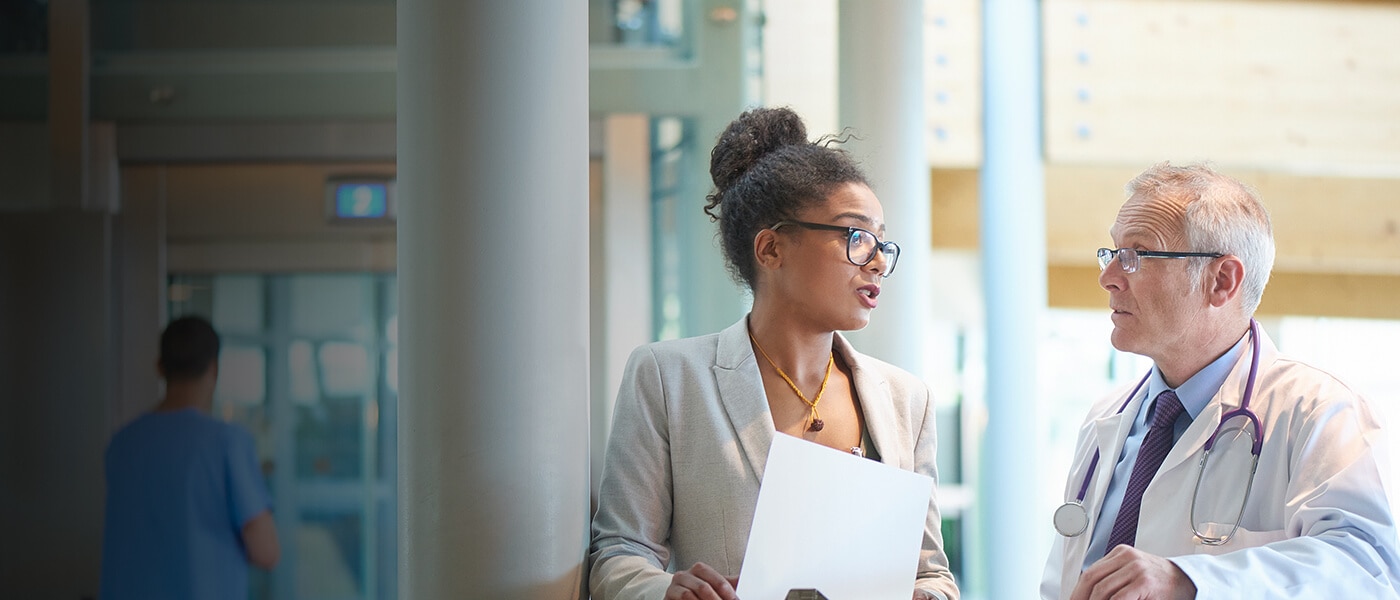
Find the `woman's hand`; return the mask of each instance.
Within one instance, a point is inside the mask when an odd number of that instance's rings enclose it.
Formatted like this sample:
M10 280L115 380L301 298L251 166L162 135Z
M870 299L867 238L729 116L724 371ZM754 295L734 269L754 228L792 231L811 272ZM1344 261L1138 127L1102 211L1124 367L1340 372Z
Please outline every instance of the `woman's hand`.
M713 568L704 563L697 562L689 569L675 573L665 595L665 600L738 600L735 591L738 578L726 578Z
M916 588L913 592L912 600L937 600L937 596L925 590Z

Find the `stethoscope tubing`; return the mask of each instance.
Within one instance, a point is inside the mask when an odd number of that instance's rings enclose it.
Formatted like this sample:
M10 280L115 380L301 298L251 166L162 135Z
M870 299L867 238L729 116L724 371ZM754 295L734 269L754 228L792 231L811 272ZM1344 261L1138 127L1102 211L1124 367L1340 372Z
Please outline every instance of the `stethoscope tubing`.
M1078 502L1082 503L1087 494L1087 490L1097 467L1100 457L1100 452L1096 449L1095 453L1088 468L1076 498ZM1125 400L1115 414L1121 414L1137 395L1149 379L1151 375L1151 369L1145 376L1144 376L1127 396Z
M1256 432L1263 432L1262 424L1258 417L1249 407L1253 394L1260 360L1259 327L1257 321L1251 319L1250 326L1252 351L1251 366L1240 407L1222 414L1219 424L1202 449L1207 453L1211 451L1221 431L1229 420L1241 415L1251 421ZM1101 456L1097 448L1082 482L1075 500L1066 502L1064 509L1072 504L1082 506ZM1150 378L1152 372L1150 369L1128 395L1114 415L1121 414L1142 389ZM1262 435L1253 435L1251 450L1256 466L1262 450ZM1082 530L1073 533L1059 532L1069 538L1082 534Z

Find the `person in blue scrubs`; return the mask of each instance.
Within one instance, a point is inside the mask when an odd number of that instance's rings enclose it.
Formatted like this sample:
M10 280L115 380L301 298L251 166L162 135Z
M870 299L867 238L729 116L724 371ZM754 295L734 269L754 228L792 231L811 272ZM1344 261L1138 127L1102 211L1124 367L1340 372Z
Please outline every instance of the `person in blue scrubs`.
M168 386L159 406L121 429L110 441L104 458L107 486L100 595L103 600L219 599L247 600L249 565L271 570L279 560L280 549L271 511L271 498L258 465L253 440L248 431L210 416L218 367L219 337L209 322L195 316L173 320L161 335L158 369Z

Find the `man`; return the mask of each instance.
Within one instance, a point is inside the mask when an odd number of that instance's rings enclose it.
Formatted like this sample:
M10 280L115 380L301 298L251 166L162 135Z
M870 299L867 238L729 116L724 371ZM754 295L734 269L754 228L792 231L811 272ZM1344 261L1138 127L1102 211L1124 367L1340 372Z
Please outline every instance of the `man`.
M279 560L280 551L271 511L271 500L260 472L251 436L244 430L209 416L218 370L219 337L208 322L198 317L185 317L171 322L161 336L158 370L167 383L165 396L155 410L136 419L113 436L106 453L107 490L100 597L104 600L216 599L245 600L248 596L248 564L270 570Z
M1056 514L1056 536L1040 590L1043 598L1394 598L1400 577L1395 524L1387 494L1391 475L1380 425L1366 401L1328 373L1280 355L1269 338L1251 324L1275 258L1269 217L1258 197L1241 183L1202 166L1177 167L1164 163L1150 168L1127 185L1128 197L1110 231L1116 249L1100 249L1101 286L1109 292L1114 347L1153 358L1154 368L1131 393L1126 388L1096 404L1081 430L1075 462L1064 488L1068 502ZM1261 438L1255 475L1251 474L1253 411ZM1196 487L1205 445L1214 436L1213 452ZM1217 437L1223 414L1228 422Z

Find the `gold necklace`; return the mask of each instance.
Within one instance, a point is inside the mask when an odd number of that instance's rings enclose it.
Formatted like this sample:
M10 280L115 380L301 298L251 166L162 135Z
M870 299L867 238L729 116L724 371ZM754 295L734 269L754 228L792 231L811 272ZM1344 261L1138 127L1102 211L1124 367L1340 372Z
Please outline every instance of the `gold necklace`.
M782 369L769 357L753 335L749 333L750 338L760 353L797 395L809 408L809 421L808 430L819 433L824 427L824 421L820 419L817 407L827 386L834 361L834 352L830 354L824 377L820 389L813 400L809 400Z

